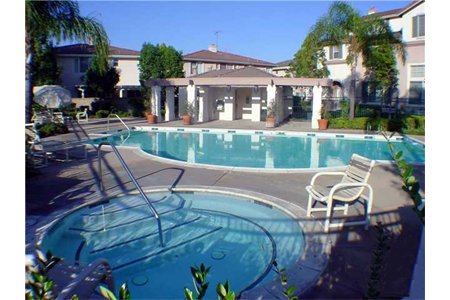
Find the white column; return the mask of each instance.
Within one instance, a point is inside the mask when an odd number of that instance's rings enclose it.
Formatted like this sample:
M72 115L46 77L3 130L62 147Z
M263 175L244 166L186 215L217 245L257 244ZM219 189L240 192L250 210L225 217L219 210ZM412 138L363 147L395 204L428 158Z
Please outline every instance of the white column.
M178 101L179 113L179 117L182 117L182 112L187 103L187 88L185 87L181 87L181 85L178 89Z
M197 95L196 86L194 85L188 85L187 88L187 103L188 105L192 105L193 108L196 113L192 120L193 123L196 123L198 119L197 120L198 115L197 100L196 102Z
M159 86L153 86L151 90L151 104L152 114L157 116L158 117L158 121L161 120L161 114L160 110L161 106L161 87Z
M234 97L235 93L235 89L233 88L231 88L230 92L226 92L225 90L224 105L224 109L223 120L232 121L234 120L235 116L235 111L234 109L235 101Z
M317 120L321 118L320 113L320 112L322 105L322 87L319 85L313 87L313 100L312 109L311 128L314 129L318 129L318 122Z
M258 91L256 93L253 87L252 89L252 96L251 100L252 112L252 116L251 120L254 122L259 122L261 118L261 91L258 87Z
M273 105L277 106L277 89L276 85L268 85L267 88L267 107L268 113L270 109L273 108ZM277 114L275 114L275 124L279 123L276 117Z
M166 87L166 98L165 115L165 119L166 121L170 121L174 120L175 117L174 112L174 87L172 86L168 87Z
M293 111L293 88L291 87L284 87L284 94L286 98L286 100L285 102L283 98L284 108L284 118L285 118L290 115Z
M209 96L209 88L207 87L203 87L199 88L199 111L198 118L199 122L205 122L209 121L209 114L208 110L209 104L208 106Z
M119 89L119 98L123 98L124 96L124 91L126 90L122 89Z

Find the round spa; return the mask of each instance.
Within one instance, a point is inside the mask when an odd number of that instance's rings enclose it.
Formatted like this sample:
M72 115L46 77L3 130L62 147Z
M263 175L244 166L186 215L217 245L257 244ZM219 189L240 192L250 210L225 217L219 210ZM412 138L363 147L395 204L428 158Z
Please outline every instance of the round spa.
M191 191L165 192L147 192L148 197L160 215L165 246L160 246L157 223L149 208L139 194L116 197L89 205L73 211L55 223L45 235L42 241L43 251L51 250L54 254L67 260L89 263L99 258L106 258L111 265L117 287L127 281L133 299L184 299L184 287L193 289L190 267L203 263L211 268L207 280L210 284L206 298L215 298L215 288L219 282L230 281L233 290L238 294L263 285L276 279L276 274L272 270L273 261L288 269L293 267L305 250L305 238L299 222L285 212L270 203L244 197L215 192L195 192Z

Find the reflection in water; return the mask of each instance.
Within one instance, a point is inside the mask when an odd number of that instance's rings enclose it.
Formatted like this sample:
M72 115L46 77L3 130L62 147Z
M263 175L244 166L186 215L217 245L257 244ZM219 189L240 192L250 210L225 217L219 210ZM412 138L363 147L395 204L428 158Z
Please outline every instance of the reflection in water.
M347 165L352 154L356 153L372 159L383 160L391 159L386 141L366 140L354 140L326 137L296 137L282 136L222 133L158 132L153 131L134 133L123 145L141 147L145 152L162 157L192 163L208 164L239 167L274 168L311 168L343 166ZM407 162L424 162L424 148L405 142L395 142L396 150L402 150ZM116 144L122 144L120 136L114 137Z

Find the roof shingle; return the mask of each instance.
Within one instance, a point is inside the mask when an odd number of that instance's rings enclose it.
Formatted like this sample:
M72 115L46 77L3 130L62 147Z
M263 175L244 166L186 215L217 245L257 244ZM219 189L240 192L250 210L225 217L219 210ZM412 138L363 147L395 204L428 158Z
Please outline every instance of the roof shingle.
M197 78L203 78L224 77L229 77L233 78L242 77L278 77L274 75L253 67L244 67L246 68L234 69L229 69L215 70L192 76L190 77Z
M56 48L58 54L82 54L87 55L94 54L95 52L95 48L93 45L85 44L74 44L72 45L62 46ZM111 46L109 48L109 55L128 55L139 56L141 52L133 50Z
M201 51L194 52L183 56L183 60L196 60L200 61L202 60L220 62L230 62L247 65L254 65L269 66L271 67L276 65L273 63L243 56L225 52L220 51L214 52L207 50L199 50Z

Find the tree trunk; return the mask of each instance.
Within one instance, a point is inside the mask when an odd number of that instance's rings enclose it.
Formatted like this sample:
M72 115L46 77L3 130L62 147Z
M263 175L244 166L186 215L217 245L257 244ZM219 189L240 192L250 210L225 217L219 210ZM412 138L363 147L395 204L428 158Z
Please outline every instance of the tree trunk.
M357 68L353 67L351 69L351 78L349 90L350 103L349 104L349 119L352 120L354 119L355 115L355 101L356 81L356 69Z
M26 78L25 87L25 106L26 104L25 111L25 120L26 124L31 122L32 112L32 107L33 89L32 91L33 83L32 71L33 53L33 49L32 44L30 41L27 45L26 62L26 69L25 80Z

